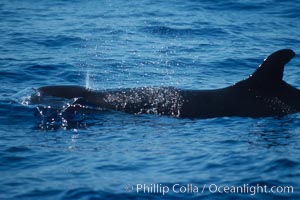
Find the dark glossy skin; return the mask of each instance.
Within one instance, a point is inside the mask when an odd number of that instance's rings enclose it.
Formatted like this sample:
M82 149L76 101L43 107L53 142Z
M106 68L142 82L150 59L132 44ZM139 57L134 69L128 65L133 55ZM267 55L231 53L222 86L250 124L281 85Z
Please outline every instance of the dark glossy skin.
M281 87L276 89L276 92L266 92L262 90L252 90L248 87L241 86L238 84L223 89L203 91L182 91L183 98L187 101L183 105L181 113L181 117L202 118L207 118L227 116L256 117L278 116L293 113L300 111L300 91L284 83Z
M170 87L148 87L127 89L94 91L78 86L48 86L39 88L38 91L43 95L47 95L66 98L79 98L78 103L84 103L98 107L126 112L136 114L155 114L191 118L208 118L228 116L255 117L278 116L298 112L300 111L300 91L282 80L284 68L284 65L290 61L295 55L293 51L288 49L284 49L274 53L268 57L256 71L247 79L225 88L213 90L183 90Z

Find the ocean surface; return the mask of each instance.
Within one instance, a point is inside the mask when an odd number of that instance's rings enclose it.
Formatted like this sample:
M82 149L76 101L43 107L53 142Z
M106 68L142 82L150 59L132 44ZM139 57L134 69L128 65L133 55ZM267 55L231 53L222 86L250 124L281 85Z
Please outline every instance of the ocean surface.
M206 119L184 119L154 115L134 115L113 111L103 111L68 115L51 108L57 102L48 102L52 105L28 105L26 99L39 87L49 85L80 85L95 89L107 89L152 86L171 86L183 89L212 89L225 87L249 76L268 55L282 48L292 48L298 55L285 68L284 80L300 89L300 0L230 0L226 1L188 0L153 1L149 0L132 1L110 0L71 1L55 0L2 0L0 6L0 199L63 199L258 199L300 199L300 113L282 117L260 118L229 117Z

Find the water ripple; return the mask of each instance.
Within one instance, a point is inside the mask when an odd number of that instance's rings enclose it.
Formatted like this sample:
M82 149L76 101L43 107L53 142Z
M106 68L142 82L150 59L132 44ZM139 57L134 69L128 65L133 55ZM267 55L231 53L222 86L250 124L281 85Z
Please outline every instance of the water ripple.
M142 27L140 30L144 32L159 36L160 37L177 37L181 38L184 37L188 37L211 36L216 36L214 37L223 36L227 34L227 33L224 29L220 28L204 28L200 29L186 28L185 29L179 28L173 28L165 26L145 26L147 27Z

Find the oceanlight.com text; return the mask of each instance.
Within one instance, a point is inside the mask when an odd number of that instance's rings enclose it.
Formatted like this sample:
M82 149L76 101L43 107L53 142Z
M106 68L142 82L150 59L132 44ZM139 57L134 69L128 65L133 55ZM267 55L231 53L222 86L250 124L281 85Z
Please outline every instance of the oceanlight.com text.
M173 184L143 184L139 183L132 185L128 184L124 188L126 192L130 192L144 194L152 194L165 195L169 193L182 194L201 194L208 193L215 194L213 193L226 194L244 194L255 195L260 193L269 194L273 193L274 194L288 194L294 192L294 186L274 186L262 185L258 184L254 185L245 184L237 186L224 185L212 184L205 184L201 185L195 184L189 183L191 184L181 184L177 183Z

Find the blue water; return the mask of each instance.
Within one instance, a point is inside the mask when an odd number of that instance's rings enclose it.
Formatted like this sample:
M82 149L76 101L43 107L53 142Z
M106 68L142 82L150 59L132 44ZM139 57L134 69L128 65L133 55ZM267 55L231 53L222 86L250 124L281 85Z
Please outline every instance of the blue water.
M83 1L44 0L4 1L0 2L0 160L0 199L189 199L300 199L300 114L289 115L281 118L248 118L230 117L207 119L182 119L152 115L133 115L117 112L105 111L67 115L39 106L26 104L26 98L32 94L34 88L47 85L75 84L98 89L150 86L171 86L187 89L212 89L227 86L245 78L252 73L267 55L282 48L290 48L300 55L300 1L257 0L203 1L157 1L145 0L137 1L97 0ZM293 186L293 192L262 193L218 193L208 189L212 185L225 186ZM183 187L189 184L199 187L199 192L169 192L164 195L160 192L137 191L138 184L155 185L172 188L176 183ZM286 67L284 80L300 89L300 56L296 56Z

